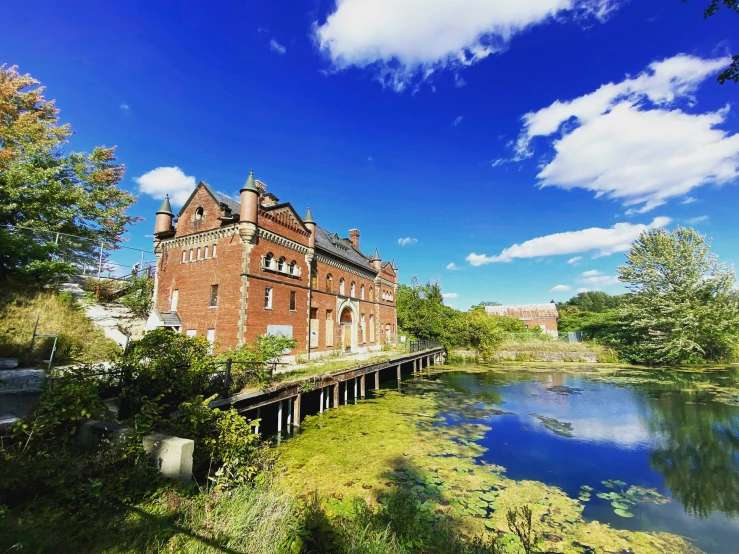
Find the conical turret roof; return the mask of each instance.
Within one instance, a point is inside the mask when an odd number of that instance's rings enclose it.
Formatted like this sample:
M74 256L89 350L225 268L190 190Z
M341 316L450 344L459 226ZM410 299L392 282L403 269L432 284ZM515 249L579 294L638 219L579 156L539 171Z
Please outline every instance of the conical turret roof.
M253 170L250 170L250 173L245 183L240 192L245 190L254 192L258 193L258 190L256 186Z
M374 255L372 261L380 261L381 259L379 253L379 249L378 251L377 247Z
M171 207L168 194L167 194L160 208L159 209L156 213L157 214L163 214L167 215L174 216Z
M308 205L306 214L303 219L304 224L305 223L311 223L315 224L315 222L313 218L312 213L310 206L311 205Z

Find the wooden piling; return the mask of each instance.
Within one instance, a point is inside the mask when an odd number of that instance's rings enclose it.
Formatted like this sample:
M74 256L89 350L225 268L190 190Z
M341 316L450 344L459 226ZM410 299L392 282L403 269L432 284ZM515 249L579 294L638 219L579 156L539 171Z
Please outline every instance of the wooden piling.
M332 388L334 388L333 393L333 407L335 408L339 406L339 385L338 383Z
M375 371L375 390L379 390L380 387L379 370L377 371Z
M301 394L298 394L295 398L293 405L293 412L292 425L295 427L300 427L301 407Z
M397 366L397 380L400 381L401 381L401 366L399 363Z
M365 398L365 375L363 374L360 379L360 393L362 398Z

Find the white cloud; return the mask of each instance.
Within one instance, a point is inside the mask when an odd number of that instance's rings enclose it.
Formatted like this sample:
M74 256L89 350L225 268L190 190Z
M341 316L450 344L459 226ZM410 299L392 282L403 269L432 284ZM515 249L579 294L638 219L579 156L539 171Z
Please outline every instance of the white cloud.
M450 293L443 293L442 296L443 298L448 299L454 299L459 297L458 293L454 292Z
M158 167L135 179L141 193L146 194L158 199L163 199L168 193L172 202L177 205L182 205L187 199L192 192L196 185L195 177L186 175L179 167Z
M458 268L454 262L451 263L449 263L446 267L447 270L450 270L455 271L460 269L459 266Z
M739 134L729 134L718 127L726 121L729 108L711 112L691 114L674 107L678 99L694 103L693 93L702 82L728 64L729 58L705 59L682 54L651 64L640 74L617 83L607 83L593 92L569 101L558 101L538 111L523 115L523 128L515 147L517 160L532 156L532 140L538 137L552 137L553 159L542 168L538 175L540 186L555 186L565 189L582 188L621 202L624 206L635 206L626 213L643 213L663 204L670 199L684 196L695 188L708 184L724 185L739 176Z
M707 221L710 217L706 215L701 215L703 216L692 217L694 218L689 218L686 223L693 225Z
M571 258L566 262L569 264L574 265L578 262L582 260L582 256L576 256L572 258Z
M577 291L578 293L582 293L587 292L590 290L587 288L578 288Z
M130 110L130 106L128 104L124 103L122 103L121 105L120 103L119 109L126 112Z
M455 73L454 76L454 83L455 87L460 88L466 85L466 81L457 73Z
M454 127L458 126L461 122L463 120L463 116L458 116L453 120L452 125Z
M272 39L270 41L270 46L271 50L283 56L286 52L286 48L277 41L278 40Z
M569 285L559 284L550 289L550 292L563 292L571 290L571 288Z
M685 205L695 203L693 202L697 202L697 199L693 197L688 196L681 202L680 203Z
M399 238L398 240L398 244L402 246L412 245L417 243L419 239L408 237L404 237L406 238Z
M508 160L502 158L498 158L498 159L492 161L491 166L493 168L500 166L507 162Z
M617 0L519 0L513 1L467 0L336 0L335 7L323 23L314 22L314 38L319 48L330 60L335 69L344 69L352 66L372 69L378 81L400 92L413 83L423 82L440 70L450 68L455 71L455 85L460 86L459 70L476 63L494 53L504 50L513 36L537 24L564 19L565 14L575 18L587 17L603 20L617 5Z
M591 270L582 273L581 277L578 280L578 282L588 284L594 287L614 285L619 283L618 276L612 276L602 275L598 270Z
M553 234L535 238L521 244L517 244L505 249L498 256L489 256L482 254L470 253L466 259L471 265L476 266L499 262L509 262L517 258L533 258L542 256L561 255L592 251L596 251L595 257L608 255L628 250L633 242L643 231L668 225L672 220L667 217L658 217L648 224L618 223L609 228L594 228Z

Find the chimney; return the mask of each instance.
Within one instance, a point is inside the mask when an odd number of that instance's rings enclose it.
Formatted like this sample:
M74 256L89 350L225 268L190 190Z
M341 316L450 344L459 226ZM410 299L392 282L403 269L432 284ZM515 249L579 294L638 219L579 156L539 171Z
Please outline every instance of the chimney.
M357 229L351 229L349 230L350 240L351 242L355 248L359 251L360 245L360 231Z

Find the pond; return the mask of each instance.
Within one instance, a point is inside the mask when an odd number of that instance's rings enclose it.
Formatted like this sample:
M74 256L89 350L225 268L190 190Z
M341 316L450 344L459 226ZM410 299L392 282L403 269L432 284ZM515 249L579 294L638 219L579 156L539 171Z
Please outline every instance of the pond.
M317 490L327 501L329 513L340 516L351 510L351 498L359 497L372 504L402 487L415 493L427 518L445 519L459 526L459 532L469 536L506 528L505 509L526 505L532 508L538 534L545 540L543 550L570 552L739 552L739 368L707 370L662 370L570 365L557 367L522 364L495 366L449 366L404 379L400 387L392 380L364 401L306 418L300 433L280 446L284 484L303 494Z

